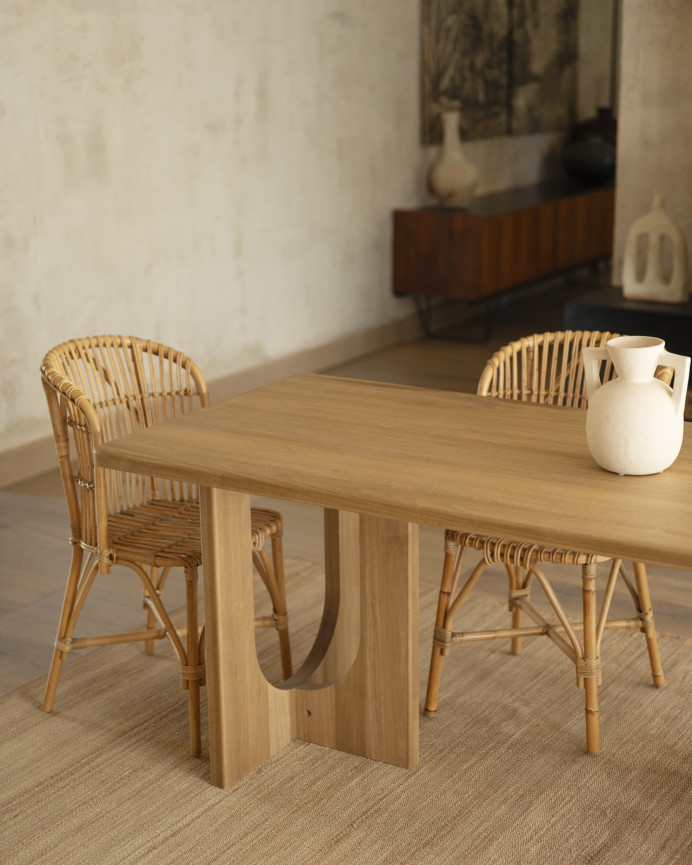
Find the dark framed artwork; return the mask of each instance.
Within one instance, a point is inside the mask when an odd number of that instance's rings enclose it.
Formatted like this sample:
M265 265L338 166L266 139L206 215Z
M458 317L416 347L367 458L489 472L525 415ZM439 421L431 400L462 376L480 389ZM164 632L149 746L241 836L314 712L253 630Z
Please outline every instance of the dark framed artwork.
M574 123L576 111L577 17L579 0L422 0L422 144L435 144L441 141L440 112L457 106L461 112L461 136L465 140L566 129Z

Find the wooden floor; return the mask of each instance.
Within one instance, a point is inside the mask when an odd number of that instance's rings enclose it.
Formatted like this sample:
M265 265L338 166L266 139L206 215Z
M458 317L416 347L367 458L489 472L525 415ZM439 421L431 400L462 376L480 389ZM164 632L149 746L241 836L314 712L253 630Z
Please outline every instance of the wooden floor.
M0 579L0 693L48 670L69 560L68 521L57 470L0 490L0 548L2 552ZM549 294L530 295L497 311L489 341L479 343L421 339L384 350L323 372L346 376L468 392L473 392L486 359L495 349L511 339L536 331L559 329L562 325L562 303L566 295L564 287ZM111 576L101 578L82 616L83 633L140 627L144 620L137 581L116 569ZM692 579L688 573L661 568L650 568L652 596L659 630L692 637ZM323 560L321 514L318 509L296 504L257 499L258 503L274 505L285 515L285 556ZM442 530L421 527L421 582L434 588L439 582L442 553ZM554 585L569 608L578 616L580 605L580 581L578 568L553 569ZM506 581L502 569L491 570L475 591L506 598ZM167 590L169 605L183 605L183 580L170 580ZM630 615L631 602L625 592L615 598L613 608L616 615ZM483 647L464 647L469 657Z

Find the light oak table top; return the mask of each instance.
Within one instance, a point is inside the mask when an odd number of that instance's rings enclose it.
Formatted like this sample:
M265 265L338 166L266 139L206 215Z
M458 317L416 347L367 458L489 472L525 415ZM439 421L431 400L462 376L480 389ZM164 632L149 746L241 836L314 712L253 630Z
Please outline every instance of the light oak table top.
M539 542L685 569L692 568L692 442L688 433L678 460L662 474L644 477L619 477L596 466L586 446L584 411L481 398L472 395L316 375L303 375L287 379L96 448L99 466L185 480L208 486L455 529L473 531L529 542Z

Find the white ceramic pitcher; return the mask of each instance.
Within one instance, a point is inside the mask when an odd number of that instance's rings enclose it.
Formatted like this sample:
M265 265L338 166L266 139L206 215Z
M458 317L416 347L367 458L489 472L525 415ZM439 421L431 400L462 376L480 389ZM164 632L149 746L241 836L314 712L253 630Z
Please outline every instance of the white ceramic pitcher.
M669 467L678 456L683 441L685 400L690 368L690 358L668 352L662 339L643 336L624 336L608 340L605 347L584 348L583 352L585 381L588 399L586 430L587 444L594 459L601 467L621 475L644 475L658 473ZM610 358L618 377L602 384L599 377L599 361ZM658 365L673 367L675 373L672 388L654 377Z

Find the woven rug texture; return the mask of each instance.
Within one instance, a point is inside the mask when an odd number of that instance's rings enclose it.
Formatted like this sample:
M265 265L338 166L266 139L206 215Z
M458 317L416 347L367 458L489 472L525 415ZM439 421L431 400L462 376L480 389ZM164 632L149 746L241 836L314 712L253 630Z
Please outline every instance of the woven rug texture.
M653 689L643 637L635 632L607 632L603 644L604 675L600 691L602 754L594 758L585 754L583 693L576 688L572 664L546 639L527 640L521 656L510 655L509 640L455 647L443 672L439 718L420 720L421 761L417 769L405 770L296 741L226 792L209 785L208 742L201 760L187 756L187 708L171 650L158 643L155 656L146 656L139 645L124 645L93 650L66 664L52 714L40 711L44 676L1 697L0 863L70 865L232 864L293 865L364 863L371 865L481 865L690 865L692 861L692 641L661 634L660 647L668 685ZM293 559L287 565L295 655L306 655L320 612L322 589L319 564ZM421 703L424 693L437 590L421 587ZM482 627L507 627L507 607L480 595L469 599L467 619ZM266 670L275 670L279 660L273 632L257 632L259 656Z

